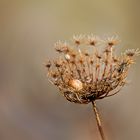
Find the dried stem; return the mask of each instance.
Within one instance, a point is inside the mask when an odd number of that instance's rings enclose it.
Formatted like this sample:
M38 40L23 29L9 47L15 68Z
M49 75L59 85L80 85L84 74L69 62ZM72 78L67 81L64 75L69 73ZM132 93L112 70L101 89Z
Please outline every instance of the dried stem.
M92 101L92 104L93 108L96 118L96 120L99 132L100 132L101 138L103 140L105 140L105 134L104 136L103 128L101 124L101 120L99 114L95 101Z

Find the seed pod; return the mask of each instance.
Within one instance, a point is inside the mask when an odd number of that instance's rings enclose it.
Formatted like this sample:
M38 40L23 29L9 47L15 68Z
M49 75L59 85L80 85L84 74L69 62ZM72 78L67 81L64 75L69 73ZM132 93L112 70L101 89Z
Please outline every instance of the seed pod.
M69 81L69 85L78 91L83 89L83 84L80 80L76 79L73 79Z

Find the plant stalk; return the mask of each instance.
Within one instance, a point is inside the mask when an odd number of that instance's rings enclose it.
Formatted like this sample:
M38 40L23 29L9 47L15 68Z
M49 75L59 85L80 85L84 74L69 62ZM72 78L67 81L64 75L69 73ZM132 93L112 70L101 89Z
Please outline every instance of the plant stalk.
M103 127L102 126L100 117L99 112L96 105L95 101L92 101L92 104L93 108L96 118L96 120L99 132L102 140L105 140L105 136L103 131Z

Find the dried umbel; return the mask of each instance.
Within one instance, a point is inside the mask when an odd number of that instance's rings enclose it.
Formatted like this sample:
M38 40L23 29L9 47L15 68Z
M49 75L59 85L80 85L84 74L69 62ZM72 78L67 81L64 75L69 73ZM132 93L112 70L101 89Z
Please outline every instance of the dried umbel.
M47 66L49 80L55 85L56 85L66 98L68 101L82 104L86 104L94 100L97 100L114 95L119 92L121 88L125 85L128 72L129 68L135 61L135 56L138 56L140 53L140 51L137 49L126 50L124 53L119 56L116 55L114 51L117 44L118 46L118 40L112 37L107 39L103 40L98 37L91 35L85 36L84 34L79 36L74 36L73 39L72 45L65 42L63 43L59 41L55 45L55 49L61 56L55 60L51 62L50 59L46 64L46 68Z
M48 75L49 81L58 87L61 92L66 98L68 101L76 103L83 104L92 103L94 112L96 117L97 124L102 140L106 140L105 139L97 107L96 106L95 100L103 99L103 98L112 96L118 93L125 84L128 73L129 68L135 61L135 57L139 55L140 53L139 49L128 49L118 57L115 53L115 47L120 42L116 38L112 37L103 40L96 36L92 35L85 36L84 34L79 36L74 36L71 45L65 42L64 43L60 41L55 44L55 49L61 56L52 61L48 60L46 64L46 67L48 71Z

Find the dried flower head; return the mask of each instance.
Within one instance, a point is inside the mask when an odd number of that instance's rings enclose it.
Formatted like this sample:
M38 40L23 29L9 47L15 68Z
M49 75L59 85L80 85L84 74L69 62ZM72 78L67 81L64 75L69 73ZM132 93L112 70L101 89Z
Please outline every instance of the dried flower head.
M87 38L87 44L92 45L90 46L95 46L100 42L100 38L92 34L90 35L88 35Z
M140 55L140 50L138 49L134 50L136 49L129 49L125 51L125 55L127 55L129 57L137 56Z
M81 35L74 35L73 38L75 44L78 45L79 45L84 42L85 35L79 34Z
M51 66L51 61L49 60L47 61L45 66L49 69Z
M92 35L88 36L79 35L81 36L74 36L73 39L76 47L74 48L66 43L58 42L55 45L56 51L61 54L60 58L52 62L48 61L46 65L48 72L48 76L50 81L55 85L56 85L66 98L68 101L83 104L87 104L87 103L107 97L117 94L121 89L125 85L128 72L131 65L135 60L135 56L138 56L140 53L140 51L137 49L126 50L122 55L116 56L114 48L118 41L116 38L112 37L104 41L105 45L101 43L103 41ZM80 50L80 45L86 46L86 51ZM88 49L89 44L93 46L92 50L91 52L91 48ZM98 43L100 44L97 48L96 45ZM83 40L84 37L84 42Z
M69 46L66 42L62 43L64 42L59 41L57 42L56 42L54 46L55 46L55 50L60 53L63 53L61 52L65 53L69 52L68 46Z
M116 45L120 42L118 38L118 36L111 36L113 37L108 37L104 40L102 41L106 43L106 45L110 46L111 47Z

